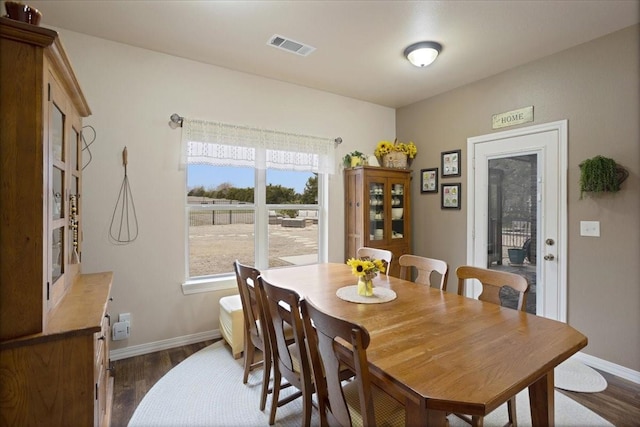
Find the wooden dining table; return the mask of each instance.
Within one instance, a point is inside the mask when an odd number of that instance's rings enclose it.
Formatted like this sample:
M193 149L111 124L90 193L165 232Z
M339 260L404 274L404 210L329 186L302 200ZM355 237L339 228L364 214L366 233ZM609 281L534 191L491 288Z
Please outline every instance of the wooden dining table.
M485 416L519 392L528 387L533 426L554 426L554 367L587 345L587 338L567 324L428 287L386 275L378 275L374 280L374 286L394 290L396 298L385 303L368 304L345 301L336 295L337 290L357 283L348 265L335 263L322 264L288 267L263 271L262 275L265 280L276 286L292 289L327 313L364 326L370 334L371 340L367 352L370 372L376 384L404 404L406 411L406 424L413 426L444 426L448 412Z

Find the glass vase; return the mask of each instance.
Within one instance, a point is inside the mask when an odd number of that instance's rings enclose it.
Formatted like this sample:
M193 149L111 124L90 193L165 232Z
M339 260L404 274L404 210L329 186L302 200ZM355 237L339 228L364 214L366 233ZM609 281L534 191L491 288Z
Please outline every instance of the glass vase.
M359 277L358 280L357 289L358 295L363 296L373 296L373 283L371 279L367 279L364 277Z

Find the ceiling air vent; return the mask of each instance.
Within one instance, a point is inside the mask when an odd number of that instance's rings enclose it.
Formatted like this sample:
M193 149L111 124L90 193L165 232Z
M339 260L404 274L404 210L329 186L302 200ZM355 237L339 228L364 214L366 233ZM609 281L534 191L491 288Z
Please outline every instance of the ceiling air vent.
M274 47L293 53L303 56L306 56L313 52L316 48L293 40L279 35L273 35L269 40L267 44Z

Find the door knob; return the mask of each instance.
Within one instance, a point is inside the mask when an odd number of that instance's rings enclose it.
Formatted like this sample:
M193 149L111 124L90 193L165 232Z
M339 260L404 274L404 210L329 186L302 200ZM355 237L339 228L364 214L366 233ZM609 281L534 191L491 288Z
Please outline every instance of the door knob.
M544 256L544 259L550 261L555 259L554 255L552 254L548 254Z

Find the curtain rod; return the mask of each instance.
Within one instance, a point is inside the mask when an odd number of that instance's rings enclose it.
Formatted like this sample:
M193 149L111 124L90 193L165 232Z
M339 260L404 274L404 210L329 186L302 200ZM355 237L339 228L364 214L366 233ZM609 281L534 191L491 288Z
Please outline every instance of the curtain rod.
M176 113L175 113L170 116L169 126L173 129L184 126L183 125L184 117L181 116ZM333 140L337 144L341 144L343 141L341 137L338 137Z

